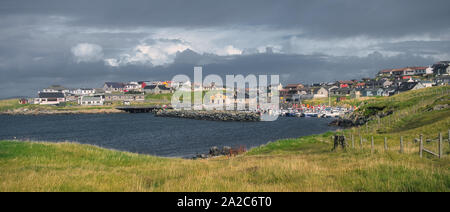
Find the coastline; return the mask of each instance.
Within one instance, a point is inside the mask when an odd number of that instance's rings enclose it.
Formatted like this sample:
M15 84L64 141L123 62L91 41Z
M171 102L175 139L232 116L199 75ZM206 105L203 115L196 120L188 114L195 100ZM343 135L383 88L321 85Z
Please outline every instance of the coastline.
M356 127L290 139L281 139L250 149L245 153L232 156L222 156L199 160L155 156L108 149L99 146L64 142L19 142L4 140L0 141L0 150L2 166L0 191L237 191L248 192L263 191L409 191L438 191L449 192L450 168L449 145L443 145L442 151L444 155L440 158L425 154L421 158L419 151L422 145L428 149L438 150L438 142L432 142L436 138L450 139L450 108L441 106L449 103L447 92L436 92L439 88L423 89L364 103L353 117L363 117L367 124L360 127ZM347 147L333 150L332 136L337 134L349 138ZM423 145L416 142L419 135L424 138Z
M19 109L4 111L0 111L0 115L55 115L76 114L109 114L122 113L126 113L126 112L116 109L112 108L110 109L106 108L100 109L91 109L85 108L87 109L78 109L74 110L66 109L68 110L63 109L59 110L39 109Z

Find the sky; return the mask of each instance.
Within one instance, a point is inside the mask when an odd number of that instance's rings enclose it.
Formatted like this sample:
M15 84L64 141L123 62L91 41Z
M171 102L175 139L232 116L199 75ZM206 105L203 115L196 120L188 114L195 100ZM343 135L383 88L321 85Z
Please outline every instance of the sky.
M441 60L450 60L450 0L320 0L279 0L275 1L261 0L131 0L127 1L101 0L79 0L75 1L55 0L1 0L0 8L0 98L19 96L36 96L38 90L56 84L71 88L86 88L101 87L105 81L125 81L170 80L174 75L185 74L192 76L194 66L203 66L203 75L214 74L222 76L228 74L278 74L282 84L322 82L370 77L382 69L409 66L427 66Z

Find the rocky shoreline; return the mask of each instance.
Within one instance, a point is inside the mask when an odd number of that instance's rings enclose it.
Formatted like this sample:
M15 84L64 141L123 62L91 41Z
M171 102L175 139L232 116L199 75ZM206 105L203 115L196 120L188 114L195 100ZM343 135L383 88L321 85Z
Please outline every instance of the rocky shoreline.
M123 111L115 109L89 109L69 110L59 110L39 109L34 109L20 108L22 109L18 109L5 111L0 112L0 115L54 115L75 114L107 114L120 113L124 113Z
M369 106L367 107L362 108L364 109L357 110L352 113L345 116L332 121L329 125L330 126L335 126L347 128L351 127L355 127L363 125L372 120L377 120L384 117L391 115L394 111L391 109L386 109L386 107L373 106Z
M252 122L256 122L261 121L261 117L259 113L253 112L248 112L226 111L197 111L189 110L191 111L171 110L160 110L155 113L156 116L162 117L166 117L183 118L200 120L219 121L229 121Z

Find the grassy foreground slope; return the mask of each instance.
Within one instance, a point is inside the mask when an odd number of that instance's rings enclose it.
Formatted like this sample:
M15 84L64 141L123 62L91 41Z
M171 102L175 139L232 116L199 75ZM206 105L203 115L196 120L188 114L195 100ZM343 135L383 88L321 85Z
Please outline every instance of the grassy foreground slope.
M425 138L436 139L438 132L447 133L450 126L450 112L448 108L442 108L449 100L448 87L441 87L409 92L393 97L368 100L360 108L360 112L372 117L376 113L393 112L392 114L379 119L374 117L367 126L340 131L348 137L355 136L355 147L331 152L331 133L277 141L251 150L243 155L230 158L222 157L206 160L192 160L164 158L114 151L91 146L72 143L49 143L0 141L0 191L450 191L450 149L447 142L444 146L445 157L441 159L427 155L422 158L418 157L418 144L413 141L419 134L423 134ZM399 154L399 137L404 135L405 153ZM436 141L425 144L428 149L436 150ZM375 151L370 151L370 140L373 135L375 142ZM389 150L384 151L384 136L388 139ZM361 149L359 142L360 137L364 141Z

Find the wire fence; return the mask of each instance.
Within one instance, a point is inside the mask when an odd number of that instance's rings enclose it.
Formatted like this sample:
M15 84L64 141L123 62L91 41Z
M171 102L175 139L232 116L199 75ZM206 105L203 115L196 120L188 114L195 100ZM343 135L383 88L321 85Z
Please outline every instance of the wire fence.
M399 136L398 139L390 139L387 137L380 139L379 136L365 136L361 135L357 136L351 133L352 134L346 136L345 133L342 135L337 135L331 136L331 140L333 145L333 151L335 151L339 148L346 149L348 148L353 149L358 149L365 150L370 149L371 153L379 152L396 151L400 153L417 153L422 158L425 153L439 158L443 158L449 151L443 151L446 149L450 149L450 130L449 128L447 138L444 138L444 133L439 133L437 137L427 138L423 135L413 139L414 140L409 140L403 139L407 136Z

